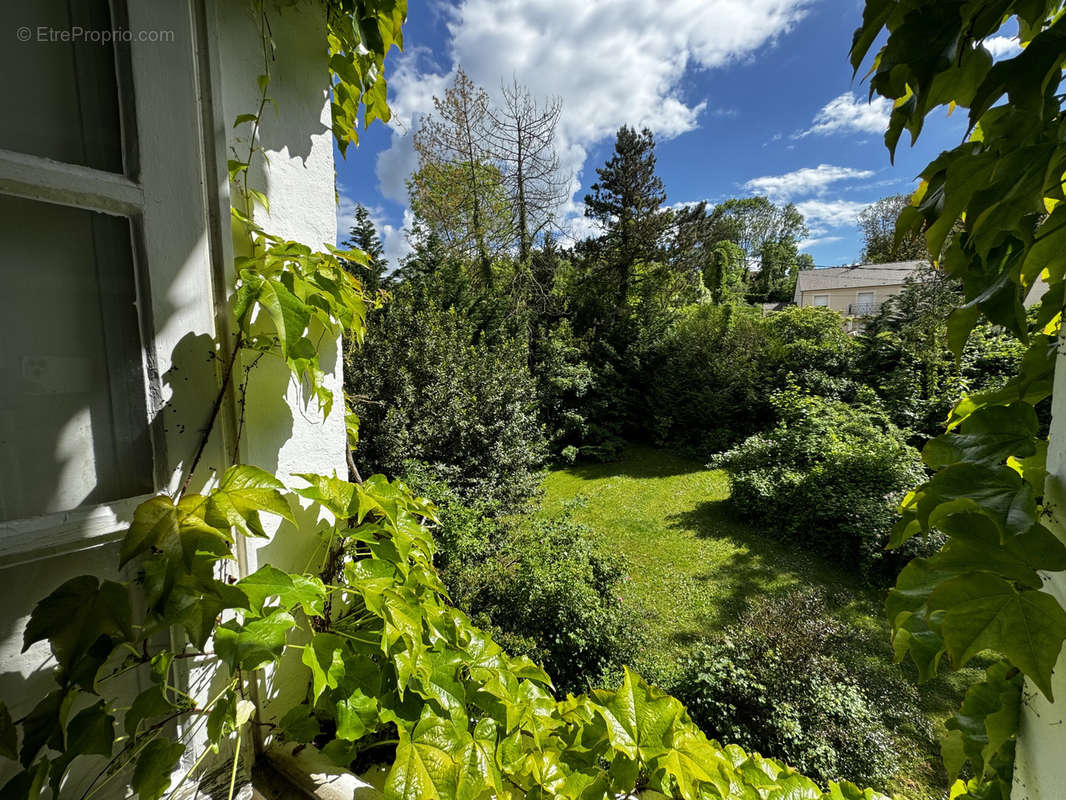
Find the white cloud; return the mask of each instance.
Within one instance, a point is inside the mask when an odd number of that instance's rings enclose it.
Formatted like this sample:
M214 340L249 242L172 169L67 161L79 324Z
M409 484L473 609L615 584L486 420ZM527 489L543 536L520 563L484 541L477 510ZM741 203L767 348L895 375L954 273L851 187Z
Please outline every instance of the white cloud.
M343 187L338 186L337 193L337 207L336 211L337 233L337 241L340 242L346 239L353 222L355 210L357 204L355 200L345 192Z
M390 63L389 82L394 131L392 146L378 157L377 172L383 194L401 203L406 200L403 182L415 163L408 135L421 114L432 112L432 99L451 83L455 68L460 63L473 81L495 94L501 81L515 77L537 97L561 95L564 108L556 135L561 166L574 174L573 193L581 188L580 176L590 147L614 134L622 124L651 128L661 141L697 128L702 116L729 114L729 109L708 110L707 99L686 97L681 81L689 69L712 69L748 58L790 30L813 0L582 0L460 0L456 6L443 12L450 38L448 70L438 69L424 51L410 52ZM571 217L577 212L572 196L563 212Z
M795 139L811 135L822 135L847 132L882 133L887 127L891 110L891 102L885 98L877 97L868 102L850 92L846 92L828 103L816 114L810 128L794 135Z
M992 55L997 60L1018 55L1021 51L1021 46L1019 40L1015 37L1011 37L1000 35L987 38L983 41L983 45Z
M753 193L766 195L775 202L785 202L799 196L823 195L831 184L840 181L868 178L874 175L873 171L856 169L825 164L821 164L816 167L803 168L789 173L775 176L764 176L747 181L742 187Z
M402 225L398 226L387 224L378 225L378 231L383 243L384 254L390 264L389 271L398 267L401 260L414 250L407 236L407 230L414 222L413 214L405 208Z
M843 237L837 236L820 236L801 240L798 244L798 249L802 252L817 246L828 244L843 240Z
M828 200L812 199L800 202L796 204L797 209L804 217L813 231L819 229L819 226L838 227L855 225L860 212L867 208L869 203L858 202L845 200Z

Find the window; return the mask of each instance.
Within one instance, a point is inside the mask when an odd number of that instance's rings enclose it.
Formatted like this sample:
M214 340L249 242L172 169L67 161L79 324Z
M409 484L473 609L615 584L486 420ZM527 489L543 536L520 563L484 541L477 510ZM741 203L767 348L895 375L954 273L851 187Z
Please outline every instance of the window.
M8 0L0 5L0 29L11 32L12 40L0 50L0 74L7 76L8 110L0 119L0 272L7 302L0 318L0 568L77 550L119 537L145 494L177 485L196 445L205 417L205 400L217 392L215 287L224 279L229 256L220 228L225 187L224 126L215 125L211 66L216 55L206 5L198 0ZM205 467L219 463L220 441L209 444ZM176 129L174 118L194 121Z
M68 192L63 205L32 198L33 191L63 170L61 163L81 166L86 187L102 190L126 169L120 106L129 102L118 81L117 58L122 55L112 43L48 40L50 31L113 30L117 27L106 0L70 4L64 0L39 0L31 6L7 5L0 13L0 29L30 29L31 40L43 34L46 40L19 43L0 50L2 74L23 76L9 82L11 110L0 123L0 142L10 166L19 165L28 190L20 197L0 192L0 236L4 249L0 272L7 295L7 310L0 318L0 375L4 375L0 417L0 521L62 511L153 491L152 448L148 433L147 396L137 306L137 286L129 215L102 214L76 192Z
M812 305L816 307L829 307L829 295L825 294L821 295L814 295Z

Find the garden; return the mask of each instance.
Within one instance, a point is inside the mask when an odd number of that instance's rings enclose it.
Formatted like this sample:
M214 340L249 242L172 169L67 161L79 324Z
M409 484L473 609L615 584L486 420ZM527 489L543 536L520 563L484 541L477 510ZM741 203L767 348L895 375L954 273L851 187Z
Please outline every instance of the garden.
M19 766L0 797L60 797L72 761L105 759L84 797L121 777L142 800L177 796L170 776L192 759L172 723L189 718L206 739L186 778L211 755L232 753L227 795L234 798L243 736L315 751L343 771L386 763L389 800L644 796L760 800L878 800L893 792L918 800L1006 800L1011 794L1023 701L1052 696L1051 676L1066 635L1066 613L1043 587L1046 574L1066 570L1066 547L1049 528L1053 504L1045 503L1051 388L1064 297L1061 78L1063 17L1052 3L869 2L851 51L857 71L884 27L890 35L871 72L871 90L894 102L886 141L890 150L942 103L969 109L973 136L929 165L914 195L887 199L858 259L889 261L920 247L931 263L853 337L828 308L781 307L812 260L799 251L810 230L798 207L761 196L668 207L650 129L622 126L583 203L592 234L557 241L545 217L560 189L552 148L557 112L537 105L516 81L499 108L460 70L413 141L418 167L409 180L412 252L390 273L374 225L354 224L346 251L315 252L261 227L267 197L253 187L261 155L255 135L270 97L272 42L263 7L257 6L264 55L257 110L235 120L251 129L247 156L229 162L239 274L231 308L234 336L208 426L181 486L138 505L117 549L136 577L122 582L82 574L39 601L25 627L25 648L46 641L55 660L54 688L18 720L0 703L0 754ZM318 411L346 416L349 475L297 474L295 489L265 469L237 462L243 418L237 424L233 463L200 491L190 484L242 353L277 358ZM361 113L385 119L384 54L400 39L405 3L328 4L333 131L347 148ZM230 580L243 538L265 538L262 514L298 527L315 549L302 572L266 565ZM284 661L301 676L296 699L281 709L260 703L257 686ZM996 64L982 42L1014 14L1025 53ZM328 336L344 340L344 396L331 390L317 344ZM179 686L181 658L213 664L207 704ZM133 702L114 687L139 675ZM1044 303L1025 306L1035 285L1047 286Z

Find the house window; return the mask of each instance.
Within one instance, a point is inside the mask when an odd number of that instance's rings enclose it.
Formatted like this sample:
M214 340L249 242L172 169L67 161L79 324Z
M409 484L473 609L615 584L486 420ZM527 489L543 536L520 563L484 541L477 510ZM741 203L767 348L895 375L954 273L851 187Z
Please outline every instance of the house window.
M5 247L0 269L5 290L5 311L0 317L0 396L0 521L59 511L149 492L153 489L144 374L136 306L136 289L128 219L0 194L0 239Z
M821 295L814 295L812 305L816 307L829 307L829 295L825 294Z
M138 290L145 284L135 256L142 197L138 185L125 174L134 172L132 102L128 83L119 79L128 64L128 46L62 36L62 32L115 30L124 24L107 0L37 0L32 3L9 3L0 8L0 30L31 32L0 49L0 74L7 75L10 111L0 119L0 275L5 291L5 309L0 321L0 522L92 506L151 492L155 488Z

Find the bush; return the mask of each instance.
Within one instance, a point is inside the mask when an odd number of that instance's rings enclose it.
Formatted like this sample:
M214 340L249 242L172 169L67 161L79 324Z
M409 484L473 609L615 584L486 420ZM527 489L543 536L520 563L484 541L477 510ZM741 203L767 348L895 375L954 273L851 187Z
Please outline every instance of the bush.
M871 697L869 676L842 663L838 654L852 648L853 631L831 616L827 600L815 590L805 589L763 603L683 662L674 694L687 706L690 715L708 736L782 759L822 782L845 779L865 785L882 784L898 770L907 746L892 735L900 715L922 718L915 690L900 675L886 682L883 676L875 676L873 689L882 696ZM927 739L932 731L921 731Z
M546 452L544 433L537 419L536 384L527 367L528 353L522 341L502 334L492 339L479 335L472 321L453 310L442 310L430 302L420 307L401 291L372 327L363 347L348 352L345 388L361 421L361 437L357 457L369 472L402 475L405 463L412 460L432 464L435 474L466 499L488 499L510 507L521 503L534 491Z
M770 533L859 569L869 580L891 579L913 555L934 545L926 540L912 540L901 551L884 551L901 497L925 478L918 451L907 444L903 433L875 406L852 407L840 401L809 395L791 389L775 394L773 401L780 422L770 431L750 437L739 446L714 458L711 464L729 471L732 484L731 503L742 515L759 523Z
M524 654L543 664L559 690L579 692L593 685L606 685L620 678L623 664L631 664L644 649L644 627L632 611L623 606L618 590L627 573L623 559L610 553L595 531L572 521L567 511L548 520L534 515L520 521L498 517L490 504L466 502L445 484L428 479L424 467L407 476L406 481L438 505L441 526L435 535L439 546L437 567L453 601L480 625L489 628L500 643L512 654Z
M648 357L648 382L647 421L656 444L680 448L701 458L722 449L756 431L771 420L772 409L767 401L764 358L766 350L762 320L754 309L743 306L717 306L703 304L688 309Z

